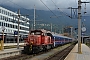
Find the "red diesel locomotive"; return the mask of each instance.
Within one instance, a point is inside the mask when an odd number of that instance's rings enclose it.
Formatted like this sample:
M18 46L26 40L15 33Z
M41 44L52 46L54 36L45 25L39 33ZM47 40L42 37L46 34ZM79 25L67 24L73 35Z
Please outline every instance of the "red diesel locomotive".
M25 39L25 43L24 50L25 53L37 53L41 51L53 48L53 43L52 38L50 33L46 33L48 32L45 30L34 30L32 31L28 34L28 38Z

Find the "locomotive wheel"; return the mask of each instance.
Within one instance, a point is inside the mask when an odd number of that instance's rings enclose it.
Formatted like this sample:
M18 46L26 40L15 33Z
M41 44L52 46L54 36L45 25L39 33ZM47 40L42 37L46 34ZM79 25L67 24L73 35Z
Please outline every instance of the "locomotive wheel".
M35 53L39 53L40 52L40 48L37 46L33 46L32 50L34 54Z
M51 44L51 49L55 48L54 47L54 44Z
M30 49L30 45L26 45L28 46L24 46L24 53L28 54L32 53L32 49Z

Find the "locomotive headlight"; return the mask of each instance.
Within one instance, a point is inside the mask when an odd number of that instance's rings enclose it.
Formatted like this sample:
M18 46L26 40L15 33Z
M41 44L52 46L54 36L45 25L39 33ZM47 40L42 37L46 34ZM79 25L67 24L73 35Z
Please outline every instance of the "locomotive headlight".
M33 44L33 42L30 43Z

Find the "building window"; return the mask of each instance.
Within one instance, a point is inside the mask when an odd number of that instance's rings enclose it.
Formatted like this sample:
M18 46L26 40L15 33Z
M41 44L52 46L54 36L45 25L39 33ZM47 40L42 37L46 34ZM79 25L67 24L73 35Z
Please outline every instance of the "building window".
M2 21L2 25L3 27L3 23Z
M10 24L11 29L12 28L12 24Z
M10 16L13 16L11 14L10 12Z
M1 21L2 19L2 14L1 16Z
M2 23L1 21L1 25L2 27Z
M6 31L7 33L7 29L5 29Z
M1 23L0 21L0 25L1 27Z
M18 28L16 25L16 30Z
M6 22L6 27L8 27L7 24Z
M3 19L4 21L4 17L3 15Z
M0 8L0 12L1 14L1 10Z
M8 11L8 15L9 17L9 13Z
M4 13L5 15L5 11L4 9Z
M9 32L10 32L9 28L8 31Z
M14 29L14 24L13 27Z
M5 27L5 22L4 25Z
M8 17L6 18L7 20L8 22Z
M9 23L8 26L9 28Z
M1 14L0 16L0 21L1 19Z
M21 25L20 28L21 30Z
M3 15L3 11L2 9L2 13Z
M6 10L6 14L7 16L7 12Z

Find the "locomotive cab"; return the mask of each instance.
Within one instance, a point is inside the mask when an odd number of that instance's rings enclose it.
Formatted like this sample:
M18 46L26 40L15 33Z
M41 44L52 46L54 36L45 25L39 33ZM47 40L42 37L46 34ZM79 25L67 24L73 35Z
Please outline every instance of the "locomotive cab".
M40 45L41 43L41 36L42 32L38 30L34 30L36 31L31 31L29 35L28 36L28 41L27 39L28 43L29 44L36 45Z

